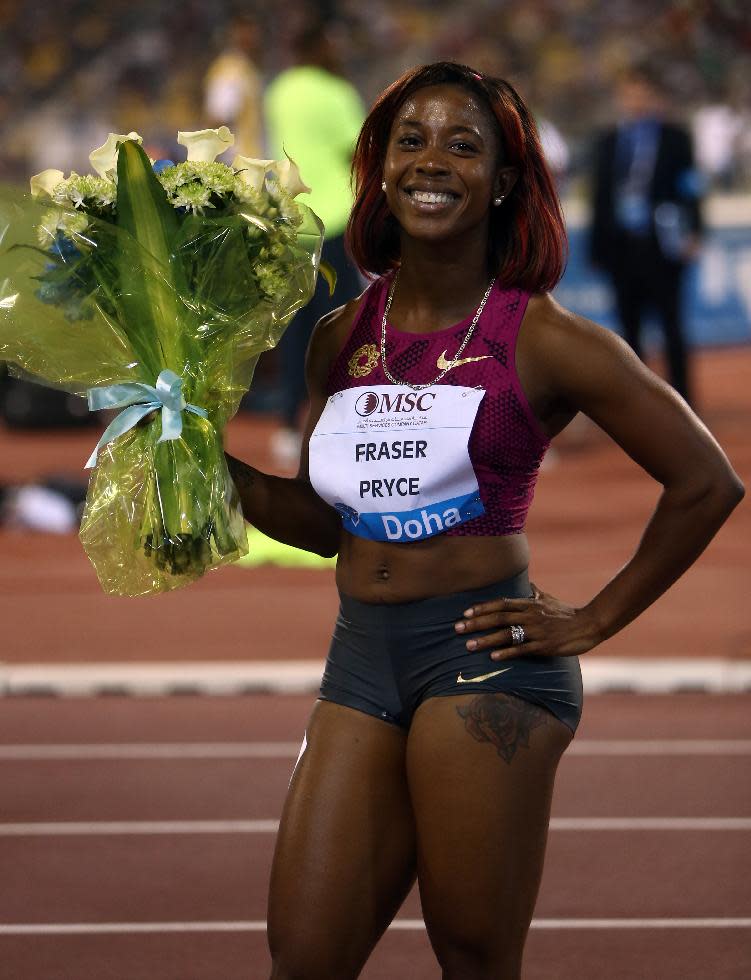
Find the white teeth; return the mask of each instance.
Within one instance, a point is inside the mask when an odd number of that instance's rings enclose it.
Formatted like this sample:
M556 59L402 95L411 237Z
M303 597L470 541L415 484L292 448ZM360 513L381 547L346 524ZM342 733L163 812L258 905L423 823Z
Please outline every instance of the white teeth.
M413 199L421 203L436 204L440 204L449 203L453 200L453 196L448 194L420 191L413 191L411 195Z

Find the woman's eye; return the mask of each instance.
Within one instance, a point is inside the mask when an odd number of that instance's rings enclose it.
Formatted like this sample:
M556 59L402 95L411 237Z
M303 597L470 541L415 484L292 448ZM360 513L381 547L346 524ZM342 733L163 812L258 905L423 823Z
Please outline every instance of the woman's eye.
M463 152L475 152L475 147L471 144L467 143L463 141L459 141L459 142L452 144L453 148L457 149Z
M398 141L399 145L404 146L412 146L416 145L419 141L418 137L414 136L402 136Z

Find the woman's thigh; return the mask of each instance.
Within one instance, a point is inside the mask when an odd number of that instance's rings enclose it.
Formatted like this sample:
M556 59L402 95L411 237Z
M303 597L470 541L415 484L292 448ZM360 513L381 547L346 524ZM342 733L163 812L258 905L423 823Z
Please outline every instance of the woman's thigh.
M323 980L355 978L414 883L416 871L415 829L405 772L406 732L396 726L349 707L319 700L314 706L306 732L307 745L296 765L283 811L272 865L268 914L268 939L274 965L273 980Z
M467 695L429 698L416 710L408 737L407 772L418 837L418 877L423 913L431 942L447 978L513 980L520 976L522 951L541 880L555 773L560 757L572 738L571 731L547 710L511 695L500 693L472 693Z

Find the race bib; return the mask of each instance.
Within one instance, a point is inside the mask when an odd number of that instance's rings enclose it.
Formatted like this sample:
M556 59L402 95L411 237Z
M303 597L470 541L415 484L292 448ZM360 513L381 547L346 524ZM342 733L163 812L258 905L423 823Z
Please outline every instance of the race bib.
M468 442L484 390L443 384L416 392L407 386L379 385L347 389L330 396L310 439L309 466L310 482L318 494L341 513L345 529L356 536L383 541L411 541L429 537L485 513L476 478L469 456Z

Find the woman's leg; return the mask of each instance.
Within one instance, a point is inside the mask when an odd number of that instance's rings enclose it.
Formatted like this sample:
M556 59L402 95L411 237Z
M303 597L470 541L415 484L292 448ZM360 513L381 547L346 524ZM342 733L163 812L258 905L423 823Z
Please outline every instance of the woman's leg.
M415 713L407 742L407 772L418 837L418 882L428 934L446 980L520 980L522 954L541 879L555 773L560 757L572 738L570 730L544 708L504 693L474 693L466 695L428 698Z
M398 910L415 880L416 866L414 822L405 774L406 732L396 726L349 707L319 700L313 709L306 733L307 745L295 769L283 811L272 867L268 914L268 938L273 964L271 980L346 980L357 977L368 956Z

